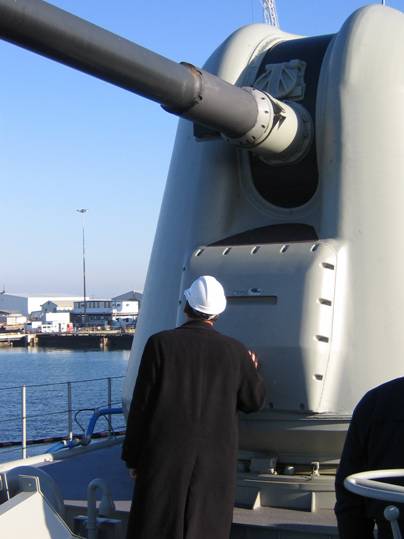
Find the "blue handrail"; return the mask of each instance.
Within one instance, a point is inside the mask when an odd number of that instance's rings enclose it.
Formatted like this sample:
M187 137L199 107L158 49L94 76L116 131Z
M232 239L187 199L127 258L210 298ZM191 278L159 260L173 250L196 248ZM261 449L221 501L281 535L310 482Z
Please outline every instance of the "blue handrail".
M102 408L96 408L93 413L90 419L84 436L74 438L71 440L65 440L58 442L50 447L47 452L54 453L63 449L70 449L81 445L82 446L88 445L91 441L94 431L97 422L100 417L104 417L112 415L123 414L123 407L104 407Z
M121 407L112 408L114 407L105 407L103 408L96 408L90 420L87 429L86 433L85 438L89 440L88 443L91 441L92 434L93 434L95 426L99 418L111 415L122 414L124 409Z

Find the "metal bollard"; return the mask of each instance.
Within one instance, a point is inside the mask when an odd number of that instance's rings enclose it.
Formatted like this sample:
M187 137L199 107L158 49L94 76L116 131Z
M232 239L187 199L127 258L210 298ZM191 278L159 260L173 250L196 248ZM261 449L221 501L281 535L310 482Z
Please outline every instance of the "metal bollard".
M90 482L87 489L88 507L88 518L87 523L88 535L88 539L97 539L97 520L96 497L96 490L99 489L102 491L102 497L99 509L100 516L109 516L114 512L115 506L110 491L105 483L102 479L96 478Z
M395 539L402 539L402 537L399 526L397 521L400 515L399 509L395 506L392 505L388 506L384 509L384 515L385 519L389 521L391 526L393 537Z

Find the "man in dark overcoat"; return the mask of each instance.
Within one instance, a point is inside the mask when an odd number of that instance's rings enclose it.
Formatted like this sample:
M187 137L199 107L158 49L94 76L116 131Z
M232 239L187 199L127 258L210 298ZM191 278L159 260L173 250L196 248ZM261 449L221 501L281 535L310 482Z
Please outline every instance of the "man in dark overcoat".
M227 305L222 285L211 276L204 276L197 279L184 294L187 300L185 311L189 319L185 324L173 330L161 332L150 337L145 346L139 370L127 423L127 430L122 456L136 480L135 490L128 525L128 539L228 539L230 532L234 500L238 441L238 411L249 412L257 411L263 406L265 395L264 383L258 372L256 356L235 339L222 335L213 328L213 323Z
M374 539L374 524L378 524L378 539L393 539L390 525L384 518L383 512L385 507L392 504L363 497L350 492L344 486L344 479L352 474L364 471L400 468L404 468L404 378L402 377L383 384L369 391L361 400L355 408L347 435L336 478L336 496L337 500L335 508L337 519L340 539ZM400 512L399 526L403 535L404 532L404 505L398 505Z

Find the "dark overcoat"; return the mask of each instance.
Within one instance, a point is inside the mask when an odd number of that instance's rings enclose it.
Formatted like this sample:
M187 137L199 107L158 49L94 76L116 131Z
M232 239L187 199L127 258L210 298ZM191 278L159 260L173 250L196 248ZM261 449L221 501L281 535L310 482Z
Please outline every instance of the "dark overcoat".
M349 475L363 471L400 468L404 468L404 378L402 377L381 385L368 392L360 401L354 411L345 443L336 477L336 494L337 502L335 508L338 523L340 539L373 539L373 529L376 522L378 526L378 538L383 539L393 537L390 526L384 518L383 513L385 507L392 504L388 502L381 502L353 494L344 488L344 479ZM394 504L399 506L401 520L404 515L404 505ZM399 521L402 534L404 531L404 519Z
M146 344L140 366L127 423L127 430L122 456L129 468L136 468L137 478L128 527L128 539L228 539L230 532L235 490L236 463L238 443L238 411L249 412L257 411L263 404L265 396L263 380L253 365L246 348L238 341L220 334L211 325L201 321L191 321L178 328L153 335Z

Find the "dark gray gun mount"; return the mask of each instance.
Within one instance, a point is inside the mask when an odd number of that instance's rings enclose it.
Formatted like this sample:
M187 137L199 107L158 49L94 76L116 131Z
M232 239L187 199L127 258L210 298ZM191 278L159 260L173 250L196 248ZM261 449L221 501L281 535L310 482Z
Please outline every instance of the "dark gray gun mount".
M219 132L230 142L260 154L270 159L272 155L284 155L288 162L300 158L310 145L311 121L304 108L277 101L268 94L251 88L238 88L205 71L186 63L179 64L41 0L0 0L0 38L67 65L161 104L167 111Z

